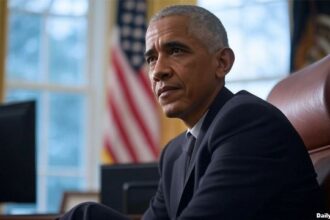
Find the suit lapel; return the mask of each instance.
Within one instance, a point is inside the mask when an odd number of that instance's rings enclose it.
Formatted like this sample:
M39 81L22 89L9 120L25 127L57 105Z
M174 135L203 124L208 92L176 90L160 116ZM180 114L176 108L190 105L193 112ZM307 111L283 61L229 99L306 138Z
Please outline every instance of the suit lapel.
M188 170L187 177L183 185L181 186L180 191L176 192L177 194L177 200L175 204L176 206L176 213L180 204L182 196L183 191L188 187L188 182L194 180L190 177L193 173L193 171L195 167L199 152L201 150L200 147L203 143L206 132L207 133L208 129L213 121L213 120L218 113L222 107L229 99L233 97L233 93L226 88L224 86L216 97L214 101L211 105L207 114L201 127L201 129L196 141L194 148L193 154L192 154L190 166ZM181 170L183 173L182 165L182 161L179 162L180 156L178 160L177 159L178 164L176 163L177 166L175 170L178 172L177 170ZM177 179L183 180L181 176L177 176ZM174 178L175 180L175 176L173 176ZM171 192L173 191L172 189ZM172 193L171 196L172 198Z
M181 155L179 156L177 160L175 160L173 167L172 180L170 194L171 202L170 200L170 205L171 213L174 213L174 217L178 207L179 206L179 202L183 191L184 181L184 168L187 157L186 153L182 151Z

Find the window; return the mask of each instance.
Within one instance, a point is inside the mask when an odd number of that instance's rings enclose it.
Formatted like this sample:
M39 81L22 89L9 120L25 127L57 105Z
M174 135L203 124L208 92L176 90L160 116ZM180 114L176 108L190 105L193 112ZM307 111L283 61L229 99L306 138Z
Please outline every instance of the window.
M219 17L227 31L230 46L234 51L236 59L233 68L226 78L226 86L234 92L245 89L265 99L271 88L282 78L288 74L289 68L290 39L288 0L234 0L230 1L224 0L199 0L197 4L209 10Z
M7 53L6 86L6 101L33 99L37 100L37 158L38 186L37 205L27 205L23 206L13 205L7 207L7 212L24 212L28 209L32 212L58 212L63 190L84 190L90 183L86 160L87 146L90 137L87 128L90 120L89 107L91 103L92 91L89 69L88 54L88 15L89 9L88 0L9 0L8 48Z

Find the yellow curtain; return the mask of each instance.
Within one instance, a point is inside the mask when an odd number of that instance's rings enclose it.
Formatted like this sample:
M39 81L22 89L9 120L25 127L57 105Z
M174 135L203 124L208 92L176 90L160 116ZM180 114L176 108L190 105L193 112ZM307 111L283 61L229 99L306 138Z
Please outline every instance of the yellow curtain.
M194 5L196 4L196 0L148 0L148 11L149 17L153 15L155 13L161 9L167 6L178 4L185 4Z
M7 24L7 0L0 0L0 101L1 103L4 99L4 87L5 69L6 47Z
M160 142L161 146L163 146L171 139L183 131L187 129L185 125L183 124L181 120L177 119L172 119L166 118L160 109L159 112L161 123L161 138ZM196 0L149 0L148 3L148 16L150 17L158 11L163 8L170 5L179 4L187 4L194 5L196 4Z

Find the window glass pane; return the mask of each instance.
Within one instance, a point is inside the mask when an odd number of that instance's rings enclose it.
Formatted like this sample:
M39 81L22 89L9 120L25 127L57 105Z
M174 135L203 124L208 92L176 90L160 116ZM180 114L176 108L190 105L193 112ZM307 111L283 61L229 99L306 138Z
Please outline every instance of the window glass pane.
M266 99L270 91L281 78L275 79L277 78L273 79L266 80L250 81L244 81L230 82L226 83L226 87L230 90L235 93L241 90L246 90L255 95L263 99Z
M82 158L85 140L84 130L85 112L84 96L80 95L74 95L62 93L54 93L50 95L50 103L49 140L49 147L48 151L49 165L51 167L61 167L65 166L75 168L80 168Z
M236 57L235 63L232 70L227 77L228 81L240 79L249 79L266 78L288 74L289 64L289 50L290 46L289 27L288 10L287 1L276 1L260 3L253 3L253 1L249 1L249 4L243 4L239 7L234 8L229 8L225 10L221 9L221 5L226 5L230 1L217 1L219 4L209 4L212 1L200 0L199 4L207 8L220 18L227 30L230 45L234 50Z
M51 176L47 177L47 192L49 196L48 195L47 202L47 209L49 212L58 213L59 211L62 198L64 190L65 191L74 191L81 190L84 186L84 182L83 178L77 177L62 177Z
M25 0L9 0L8 5L11 9L21 8L23 7L25 2L27 1Z
M199 5L207 7L210 9L223 9L236 8L244 6L251 5L255 4L262 3L274 2L274 0L231 0L230 1L226 0L200 0L198 1ZM284 1L282 0L275 0L276 1ZM285 1L287 0L283 0Z
M39 108L38 102L39 104L40 96L40 92L29 90L13 89L9 89L11 90L7 90L6 99L8 101L18 101L29 100L34 99L32 100L37 100L37 105Z
M208 10L215 9L213 10L227 9L231 7L237 7L243 4L241 2L245 0L232 0L228 1L224 0L199 0L197 4L208 9Z
M84 72L85 68L86 38L86 22L85 18L72 18L52 17L49 21L47 28L49 35L49 74L50 72L49 80L54 83L71 84L80 84L85 83L85 76Z
M53 2L50 12L53 13L65 15L82 15L86 14L88 6L88 4L87 0L57 0Z
M10 0L9 3L9 7L13 9L28 10L26 11L37 12L42 12L46 10L49 7L51 0L14 0Z
M39 80L40 47L41 31L41 17L37 15L28 14L12 13L9 18L9 41L7 63L7 75L10 80L18 80L35 81Z
M13 203L9 204L6 204L4 207L4 214L13 214L17 215L22 214L35 214L36 212L36 205L34 204L26 204Z

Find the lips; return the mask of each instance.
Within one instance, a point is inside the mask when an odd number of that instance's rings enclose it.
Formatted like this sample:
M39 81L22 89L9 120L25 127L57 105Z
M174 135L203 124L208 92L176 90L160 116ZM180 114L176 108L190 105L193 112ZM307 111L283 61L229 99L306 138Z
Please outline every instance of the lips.
M178 87L169 85L165 85L167 86L164 86L158 89L157 92L157 96L159 97L163 94L167 94L169 92L179 89Z

